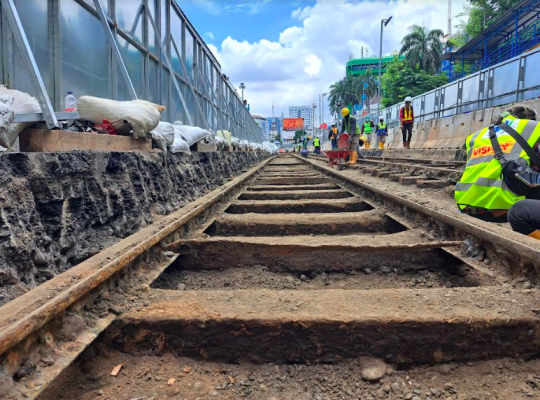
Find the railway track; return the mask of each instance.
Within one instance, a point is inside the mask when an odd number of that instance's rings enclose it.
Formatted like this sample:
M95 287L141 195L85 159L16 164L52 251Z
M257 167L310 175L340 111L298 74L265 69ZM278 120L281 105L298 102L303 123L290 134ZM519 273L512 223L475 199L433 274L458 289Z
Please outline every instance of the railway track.
M1 397L55 399L245 398L338 399L427 397L405 378L387 391L385 383L365 387L359 382L379 380L393 368L519 357L537 357L540 338L538 311L540 291L501 285L501 278L510 278L510 272L536 274L539 251L532 241L522 240L510 231L504 238L483 226L454 218L358 182L315 162L291 156L276 156L215 191L114 246L1 308L0 319L0 348L3 368ZM347 387L325 384L329 372L325 365L359 373L349 378ZM490 269L464 254L472 248L489 255L494 267ZM318 379L313 391L303 384L310 379ZM108 375L114 365L121 371L115 378ZM440 395L454 396L451 388L441 389ZM269 369L278 377L264 380ZM372 393L385 393L386 397L366 397ZM283 367L290 378L282 378Z

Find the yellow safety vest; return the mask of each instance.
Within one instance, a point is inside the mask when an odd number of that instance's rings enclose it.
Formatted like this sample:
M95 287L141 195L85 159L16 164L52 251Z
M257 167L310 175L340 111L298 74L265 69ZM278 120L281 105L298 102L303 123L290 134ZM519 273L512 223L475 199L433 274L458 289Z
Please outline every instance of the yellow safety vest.
M319 138L315 138L313 141L313 145L316 147L320 146L320 140Z
M404 107L404 113L402 122L405 123L412 122L413 119L412 114L412 107L406 108L408 107Z
M518 201L525 198L522 196L518 196L507 187L503 177L501 163L496 159L489 135L489 128L485 128L469 136L466 140L467 160L466 168L460 181L456 186L454 197L460 209L468 207L490 210L508 210ZM515 119L512 115L504 119L503 123L507 123L513 128L533 147L540 138L540 125L537 121ZM521 158L530 164L530 158L514 139L500 128L496 128L497 139L508 161Z

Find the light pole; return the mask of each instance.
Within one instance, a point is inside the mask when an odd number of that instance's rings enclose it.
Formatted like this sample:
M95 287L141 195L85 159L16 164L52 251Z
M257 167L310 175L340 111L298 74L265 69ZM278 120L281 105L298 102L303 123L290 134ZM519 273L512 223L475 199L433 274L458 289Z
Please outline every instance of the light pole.
M324 103L324 99L327 94L328 93L322 93L321 97L322 101L321 102L321 124L324 124L325 114Z
M385 19L381 20L381 24L380 43L380 48L379 65L379 69L378 90L378 107L377 118L379 115L380 108L381 102L381 85L382 63L382 50L383 32L383 28L388 25L392 18L392 16L391 16L387 19Z
M312 105L312 134L314 137L315 133L315 111L317 107L317 105L318 104L314 103Z
M241 83L239 87L240 88L242 92L241 97L242 95L242 103L244 100L244 89L246 89L246 85L243 83Z

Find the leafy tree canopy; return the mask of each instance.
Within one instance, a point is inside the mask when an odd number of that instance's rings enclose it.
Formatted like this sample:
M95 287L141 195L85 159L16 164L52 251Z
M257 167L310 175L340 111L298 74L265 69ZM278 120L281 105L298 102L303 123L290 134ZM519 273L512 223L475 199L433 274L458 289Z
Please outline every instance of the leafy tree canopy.
M406 60L399 60L397 56L388 64L386 73L382 78L382 87L384 95L382 102L382 108L388 107L401 102L408 96L414 97L434 89L448 83L448 77L445 75L432 75L422 70L415 71Z

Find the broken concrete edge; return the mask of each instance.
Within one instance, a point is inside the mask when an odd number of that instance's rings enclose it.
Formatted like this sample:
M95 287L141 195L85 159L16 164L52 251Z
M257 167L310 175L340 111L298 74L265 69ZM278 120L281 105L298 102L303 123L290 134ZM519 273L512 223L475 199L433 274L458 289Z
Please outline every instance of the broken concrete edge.
M328 167L320 165L310 160L303 160L312 165L317 169L326 173L336 179L347 182L352 185L372 193L393 203L398 204L451 226L459 231L463 232L476 238L483 242L488 242L501 248L516 256L518 260L524 260L534 265L539 272L540 270L540 241L509 230L505 230L505 237L493 231L493 226L489 223L479 220L464 214L450 215L433 209L406 199L362 182L353 178L342 175Z
M243 184L275 157L270 157L247 172L197 200L108 248L87 260L39 286L0 308L0 355L22 341L32 333L41 328L53 318L97 287L145 252L157 244L166 237L199 215ZM54 292L59 288L64 288L59 294Z
M449 298L447 289L410 290L406 289L289 291L262 290L217 291L174 291L154 290L160 300L141 311L134 311L124 314L118 323L127 327L128 344L136 342L138 351L146 350L144 344L154 346L151 336L167 335L159 343L164 351L179 351L186 356L199 356L202 347L212 359L226 359L230 362L250 354L258 358L255 362L307 361L336 361L343 357L358 357L369 353L377 358L392 355L392 362L417 363L429 363L445 361L466 361L471 359L538 354L540 337L538 316L532 309L537 304L540 294L539 290L525 290L507 294L502 287L453 289ZM475 305L495 296L499 301L488 307ZM500 307L512 298L525 305ZM433 355L439 352L446 356L438 360ZM380 304L384 304L385 314L380 316ZM136 326L150 336L139 335ZM384 303L387 298L396 299L392 304Z
M117 314L111 313L104 317L96 319L92 325L86 327L83 331L79 332L75 340L66 343L61 350L58 357L53 364L41 369L38 374L32 374L26 377L25 381L14 381L11 393L19 393L26 399L35 399L68 367L76 360L78 356L102 334L117 318ZM163 271L176 261L179 255L174 255L158 266L145 273L143 281L149 286L160 276Z

